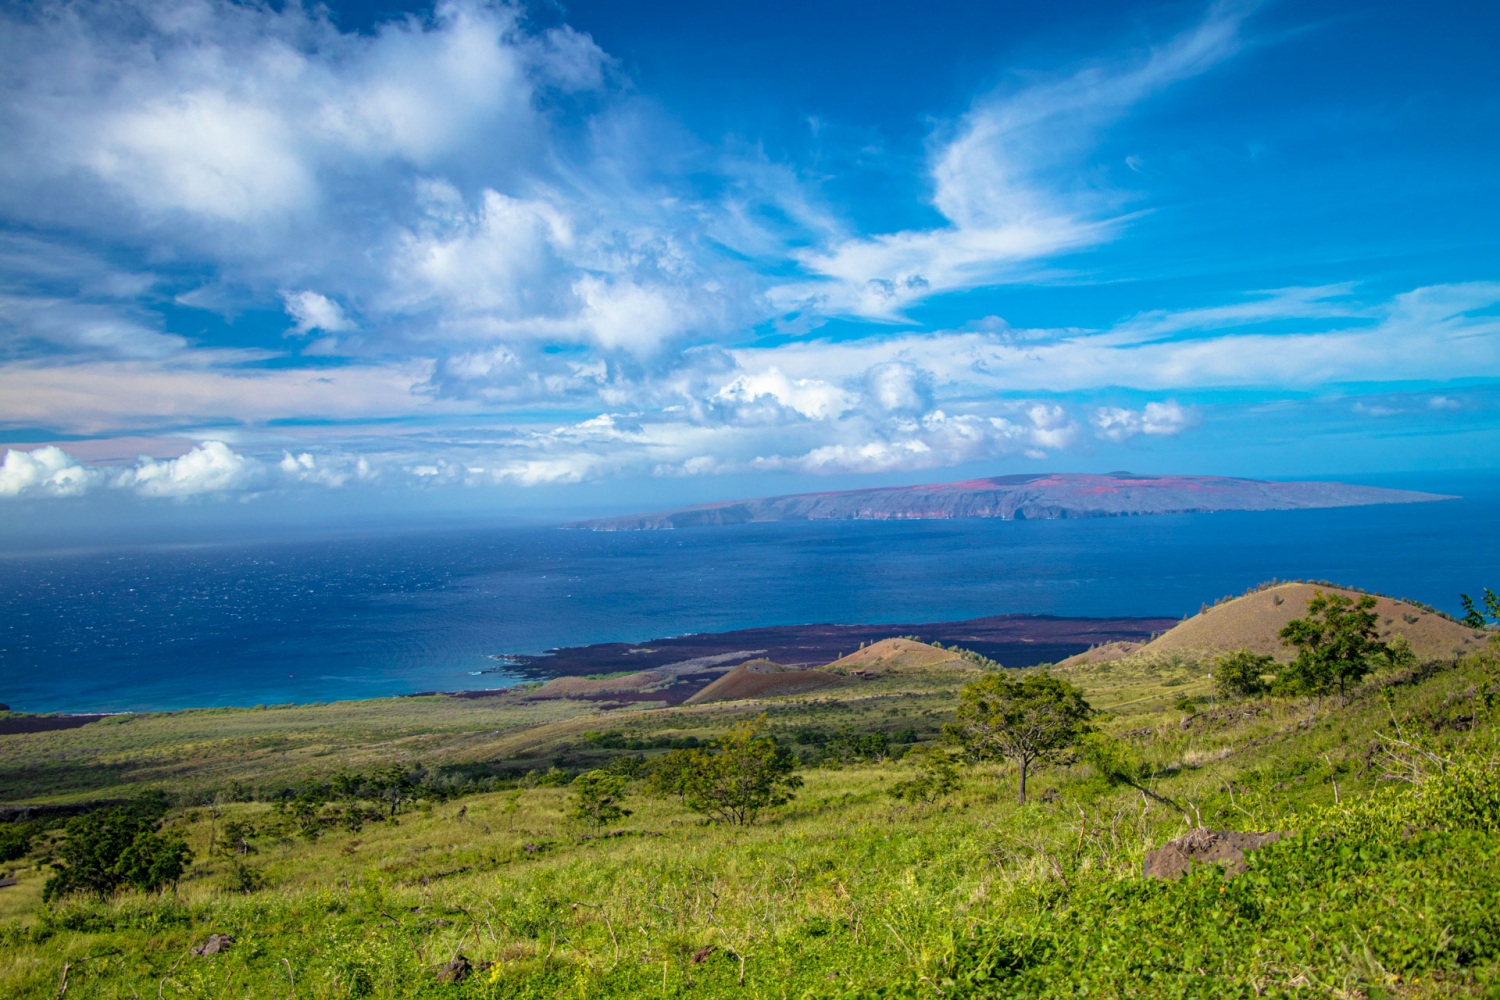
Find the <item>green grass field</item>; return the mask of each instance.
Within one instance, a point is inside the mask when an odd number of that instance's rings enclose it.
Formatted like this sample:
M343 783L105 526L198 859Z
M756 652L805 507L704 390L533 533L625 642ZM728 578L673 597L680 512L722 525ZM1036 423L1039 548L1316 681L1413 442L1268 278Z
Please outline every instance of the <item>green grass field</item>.
M577 772L627 753L584 738L591 730L642 741L664 735L710 737L763 712L777 738L794 746L809 733L915 731L930 742L952 716L963 672L901 673L835 692L741 703L605 711L581 702L424 698L257 710L182 712L107 721L73 730L4 738L0 777L6 801L61 802L117 798L156 786L180 797L166 823L186 834L197 860L172 893L41 903L46 838L17 867L18 884L0 890L0 995L8 997L456 997L1486 996L1500 989L1500 784L1490 695L1500 677L1494 655L1476 655L1425 676L1372 676L1345 707L1302 699L1212 700L1204 666L1182 658L1075 667L1066 673L1102 712L1096 723L1149 765L1149 788L1181 809L1100 782L1085 764L1057 765L1033 775L1029 804L1016 805L1013 768L969 767L959 790L930 804L903 804L888 793L913 767L902 760L804 768L797 798L748 828L718 826L632 782L626 819L599 837L567 818L571 788L506 777L558 766ZM352 833L332 826L314 840L279 830L268 794L310 779L417 760L436 772L488 775L495 789L417 805ZM1140 877L1144 853L1200 823L1218 829L1299 831L1304 834L1253 854L1250 873L1230 880L1208 869L1171 884ZM209 840L233 820L260 828L245 859L209 853ZM460 985L439 982L438 970L461 953L475 970ZM201 957L189 951L213 932L234 935L227 953Z

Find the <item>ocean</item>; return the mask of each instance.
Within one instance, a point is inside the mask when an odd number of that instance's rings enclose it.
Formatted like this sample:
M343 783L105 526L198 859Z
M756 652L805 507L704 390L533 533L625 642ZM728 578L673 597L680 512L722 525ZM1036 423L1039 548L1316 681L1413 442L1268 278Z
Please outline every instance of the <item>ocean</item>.
M782 523L660 532L599 533L548 527L477 524L277 541L150 545L0 557L0 702L25 711L128 711L320 701L503 686L519 678L494 671L496 654L782 624L950 621L1011 612L1080 616L1187 616L1205 603L1272 579L1324 579L1418 600L1457 613L1460 593L1500 586L1500 473L1360 478L1363 483L1461 494L1455 502L1339 509L1070 520Z

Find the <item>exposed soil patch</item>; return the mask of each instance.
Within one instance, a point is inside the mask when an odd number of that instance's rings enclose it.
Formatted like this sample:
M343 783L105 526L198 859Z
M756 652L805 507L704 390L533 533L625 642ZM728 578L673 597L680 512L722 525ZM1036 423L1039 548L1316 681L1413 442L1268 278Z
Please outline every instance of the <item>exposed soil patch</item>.
M1288 835L1283 832L1253 832L1215 831L1200 827L1146 854L1144 864L1144 876L1154 878L1179 878L1195 864L1213 863L1223 866L1229 875L1246 872L1245 852L1276 842Z

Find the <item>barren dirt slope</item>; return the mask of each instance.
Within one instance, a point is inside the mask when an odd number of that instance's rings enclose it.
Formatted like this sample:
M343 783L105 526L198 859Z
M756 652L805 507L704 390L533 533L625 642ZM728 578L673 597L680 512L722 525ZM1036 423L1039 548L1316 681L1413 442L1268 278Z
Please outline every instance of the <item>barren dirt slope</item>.
M685 704L699 704L718 701L731 701L749 698L796 694L821 688L849 683L846 678L823 670L803 670L789 669L760 658L735 667L688 699Z
M1305 616L1307 603L1317 589L1357 597L1358 591L1290 582L1222 603L1188 619L1143 647L1145 653L1195 655L1218 653L1242 648L1290 661L1293 652L1282 645L1277 633L1291 620ZM1378 628L1381 639L1390 639L1399 633L1405 636L1419 659L1445 659L1484 647L1485 636L1458 623L1405 602L1382 597L1377 599Z

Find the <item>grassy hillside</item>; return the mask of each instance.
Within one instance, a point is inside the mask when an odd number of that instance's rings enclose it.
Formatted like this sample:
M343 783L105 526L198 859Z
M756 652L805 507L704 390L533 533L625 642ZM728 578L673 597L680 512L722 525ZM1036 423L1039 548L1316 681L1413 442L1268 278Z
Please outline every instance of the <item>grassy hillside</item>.
M41 904L45 838L16 867L18 884L0 890L0 996L87 997L1159 996L1485 996L1500 988L1500 777L1494 718L1500 659L1490 651L1367 678L1345 706L1278 697L1226 703L1209 695L1205 666L1189 656L1141 655L1062 669L1101 712L1094 724L1126 749L1151 796L1107 783L1080 761L1035 773L1029 805L1014 804L1014 770L997 764L965 767L958 790L922 805L889 794L917 765L894 754L864 760L834 751L854 733L933 743L975 666L947 651L896 639L838 670L866 673L835 689L706 705L608 709L580 701L416 699L285 709L174 713L4 739L0 774L13 790L29 779L33 800L109 796L152 785L191 794L167 819L198 855L174 894ZM625 795L631 816L601 835L567 817L575 792L542 772L518 783L504 775L611 765L628 774L688 737L706 739L763 712L775 736L807 760L796 799L750 827L721 827L633 780ZM486 774L502 787L416 803L391 821L301 835L252 791L418 758L452 775ZM1141 878L1144 853L1200 824L1219 829L1296 831L1296 836L1251 855L1249 873L1227 881L1214 869L1172 883ZM208 851L231 821L253 826L244 858ZM474 970L462 984L440 983L439 970L461 952ZM227 953L201 957L189 951L213 932L235 937Z

